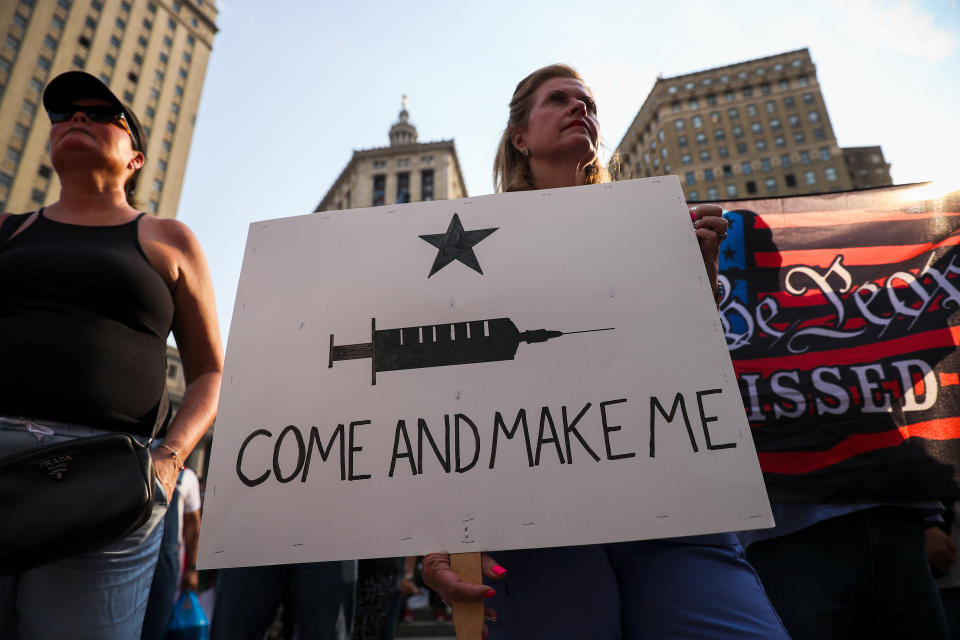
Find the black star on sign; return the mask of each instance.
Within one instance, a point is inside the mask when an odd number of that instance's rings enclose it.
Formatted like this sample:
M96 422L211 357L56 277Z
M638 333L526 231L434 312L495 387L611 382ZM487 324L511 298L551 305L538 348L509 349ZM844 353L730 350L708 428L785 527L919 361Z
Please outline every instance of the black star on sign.
M431 269L428 278L453 261L457 260L481 274L483 273L473 249L475 245L499 228L493 228L465 231L457 214L455 212L445 234L420 235L419 237L439 249Z
M726 260L731 261L735 258L737 252L728 246L723 252L724 256Z

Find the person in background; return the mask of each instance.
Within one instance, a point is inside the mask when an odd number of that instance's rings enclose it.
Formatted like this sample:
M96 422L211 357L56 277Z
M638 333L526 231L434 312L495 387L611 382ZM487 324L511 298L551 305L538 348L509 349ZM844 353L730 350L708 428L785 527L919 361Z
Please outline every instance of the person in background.
M447 553L428 554L424 559L424 580L449 602L486 600L490 639L534 640L552 638L603 639L673 639L678 638L784 640L788 637L733 533L691 538L496 552L496 560L484 553L482 561L485 578L493 585L471 585L452 572ZM610 181L598 157L599 133L597 107L592 93L575 69L559 64L538 69L518 84L510 104L510 115L495 158L494 179L499 191L518 191L572 186ZM728 227L718 206L702 205L692 209L696 231L710 283L716 294L719 244Z
M20 215L0 214L0 439L0 456L85 436L124 431L146 443L156 423L165 391L167 338L172 330L182 358L187 386L180 409L167 428L162 444L151 452L158 483L154 515L136 531L102 549L45 565L0 581L0 638L40 639L103 638L123 640L139 638L162 531L159 525L185 460L215 417L223 360L213 289L204 254L194 234L182 222L145 215L135 208L131 199L147 146L144 131L134 113L94 76L78 70L57 75L46 87L41 100L51 122L49 153L61 187L58 201L37 211Z
M960 544L960 501L953 500L945 503L946 509L944 516L944 522L927 528L925 532L925 550L928 561L936 581L944 611L951 640L960 640L960 565L957 561L957 549Z
M199 537L201 499L199 482L194 471L188 467L180 473L169 508L164 518L164 529L157 566L155 570L149 596L147 609L144 619L141 640L163 640L166 636L178 591L188 590L197 591L198 577L195 563Z
M275 618L281 601L285 603L285 618L296 625L299 640L350 640L352 630L357 572L357 560L219 569L217 574L216 599L211 629L211 640L261 640ZM285 623L285 629L293 625Z

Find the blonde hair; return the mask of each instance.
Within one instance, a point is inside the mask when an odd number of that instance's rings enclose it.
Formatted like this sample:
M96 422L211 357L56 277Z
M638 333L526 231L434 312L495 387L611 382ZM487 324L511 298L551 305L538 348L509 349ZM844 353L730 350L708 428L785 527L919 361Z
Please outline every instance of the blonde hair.
M525 127L533 104L536 91L545 81L558 77L575 79L583 83L583 79L575 69L565 64L553 64L534 71L518 83L511 100L508 122L498 145L493 168L494 185L497 192L523 191L535 189L534 179L530 169L528 157L521 154L513 144L513 137L516 131ZM601 164L597 153L584 167L586 185L612 181L606 166Z

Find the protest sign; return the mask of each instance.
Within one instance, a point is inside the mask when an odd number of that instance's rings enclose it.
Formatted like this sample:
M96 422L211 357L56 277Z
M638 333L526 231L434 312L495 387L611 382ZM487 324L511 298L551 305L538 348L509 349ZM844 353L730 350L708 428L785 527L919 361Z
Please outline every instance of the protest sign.
M724 328L771 499L776 502L832 502L911 501L960 497L960 224L960 191L928 184L832 194L723 203L731 229L720 250L721 277L730 293L720 304Z
M216 567L569 545L698 534L770 526L773 522L721 325L678 180L666 178L362 209L264 221L250 226L231 328L207 489L199 564Z

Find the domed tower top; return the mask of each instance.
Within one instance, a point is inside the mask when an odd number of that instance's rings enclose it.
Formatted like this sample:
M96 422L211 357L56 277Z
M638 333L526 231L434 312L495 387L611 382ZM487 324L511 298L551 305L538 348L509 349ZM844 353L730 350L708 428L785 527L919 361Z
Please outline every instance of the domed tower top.
M417 142L417 130L409 121L409 115L406 108L407 104L407 96L403 94L402 101L402 109L399 114L399 118L397 122L393 124L389 132L390 146L395 146L407 144L412 144Z

